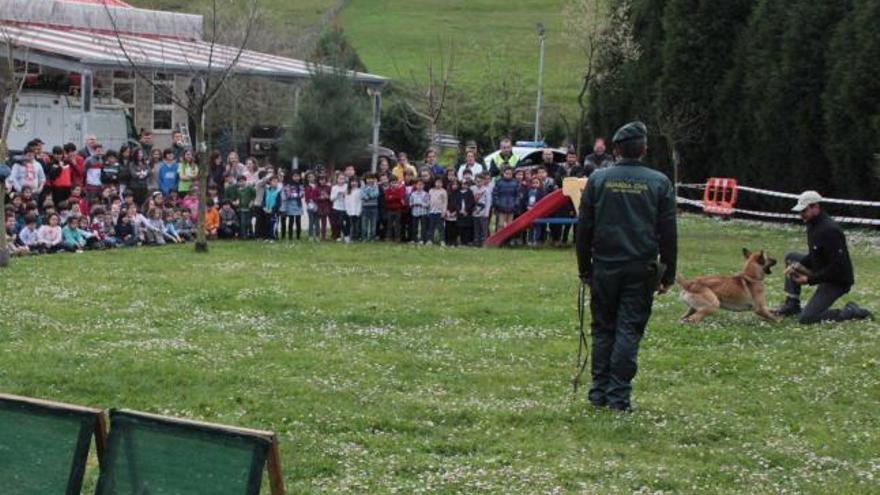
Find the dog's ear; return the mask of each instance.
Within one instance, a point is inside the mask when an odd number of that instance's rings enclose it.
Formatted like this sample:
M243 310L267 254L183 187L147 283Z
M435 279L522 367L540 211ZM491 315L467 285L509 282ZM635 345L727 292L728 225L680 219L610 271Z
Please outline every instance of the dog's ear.
M762 251L759 251L757 262L762 265L765 264L766 261L763 249Z
M752 253L750 252L748 248L743 248L742 252L745 259L750 257Z

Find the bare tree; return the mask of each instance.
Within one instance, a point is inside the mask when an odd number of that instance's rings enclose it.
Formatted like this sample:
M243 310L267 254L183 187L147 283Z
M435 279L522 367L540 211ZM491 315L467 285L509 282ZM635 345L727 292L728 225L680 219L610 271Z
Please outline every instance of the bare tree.
M409 81L400 86L404 100L416 115L427 121L429 126L429 135L432 145L436 144L439 131L439 125L446 109L449 95L451 90L455 64L455 46L450 42L447 48L440 47L436 56L429 55L426 60L425 75L419 75L414 71L410 70Z
M11 129L19 95L24 83L28 67L27 58L25 54L23 71L20 77L16 72L15 67L17 40L6 27L0 24L0 39L6 46L5 60L0 66L0 104L7 103L0 126L0 166L5 166L9 160L8 137ZM5 200L6 194L5 181L0 181L0 213L4 220L0 237L0 267L8 267L9 259L5 227Z
M654 120L658 135L665 139L669 148L673 169L673 181L677 193L680 180L679 169L681 159L679 151L680 146L694 142L701 134L701 129L706 119L706 112L690 104L682 104L671 107L669 111L664 112L657 108Z
M631 23L629 22L630 0L624 0L615 8L610 8L608 0L571 0L563 9L565 33L571 46L581 52L581 85L577 99L580 111L577 123L576 135L577 149L580 155L583 144L588 106L588 91L596 84L600 84L611 75L615 69L624 63L639 59L640 49L634 38ZM603 63L614 59L614 63Z
M139 49L127 44L124 35L120 30L112 9L104 2L105 12L111 21L117 45L123 53L126 65L141 79L147 82L155 92L161 93L175 105L185 111L195 127L195 147L199 160L199 198L197 236L195 247L196 252L206 252L208 247L205 229L205 222L207 199L207 187L210 170L210 164L208 159L205 121L207 113L231 78L242 54L247 46L260 15L258 0L248 0L243 13L239 15L237 24L220 27L221 13L218 7L218 0L212 0L210 8L206 11L208 28L206 35L208 58L206 66L187 62L186 75L192 78L192 90L182 94L178 94L164 85L155 83L153 77L153 69L140 62ZM235 30L237 39L242 40L236 45L234 55L230 58L218 56L221 36L228 34L230 30Z

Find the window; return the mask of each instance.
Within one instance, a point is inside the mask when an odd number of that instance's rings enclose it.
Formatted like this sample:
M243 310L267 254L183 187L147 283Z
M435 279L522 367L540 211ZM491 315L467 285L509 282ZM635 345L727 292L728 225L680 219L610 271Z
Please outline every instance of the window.
M171 131L173 128L173 106L172 97L174 86L174 78L173 74L158 73L154 73L153 102L153 130L158 131Z
M24 75L26 68L27 70L27 74L32 75L37 75L43 73L40 65L33 63L27 63L23 61L16 59L14 62L14 70L16 77L20 77Z
M134 116L135 104L135 90L136 86L134 73L130 71L114 71L112 83L113 97L123 103L130 115Z

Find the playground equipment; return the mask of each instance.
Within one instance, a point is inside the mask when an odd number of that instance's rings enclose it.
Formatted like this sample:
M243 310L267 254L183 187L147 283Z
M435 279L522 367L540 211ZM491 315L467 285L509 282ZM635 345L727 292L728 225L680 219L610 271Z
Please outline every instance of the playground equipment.
M566 205L569 201L573 202L576 212L579 208L581 195L587 182L587 178L566 178L563 183L563 187L549 194L535 204L533 208L522 215L487 239L483 245L487 247L500 247L509 239L536 223L559 223L576 224L576 218L547 218Z

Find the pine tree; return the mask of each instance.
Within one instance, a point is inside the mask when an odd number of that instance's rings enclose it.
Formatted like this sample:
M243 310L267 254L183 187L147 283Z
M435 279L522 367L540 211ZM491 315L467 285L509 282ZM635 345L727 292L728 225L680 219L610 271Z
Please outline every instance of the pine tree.
M823 100L827 133L826 151L831 164L831 176L834 195L876 200L880 195L880 123L880 56L880 39L877 29L880 24L880 3L875 0L857 0L854 8L840 24L836 30L828 56L829 63L828 82Z
M724 81L724 77L731 64L735 41L745 27L754 2L750 0L668 0L663 16L664 38L662 53L662 73L656 84L655 115L659 121L686 108L693 112L699 112L703 118L693 120L697 122L716 122L712 106ZM712 126L699 125L690 130L694 135L690 143L680 146L683 163L683 179L702 180L715 169L714 163L718 160L716 143L719 139Z
M328 176L332 176L335 166L357 158L364 153L370 137L371 129L371 118L368 104L365 96L359 93L351 78L342 71L328 70L317 70L312 76L304 92L299 110L290 133L286 133L282 141L282 152L290 156L298 156L307 160L323 162Z

